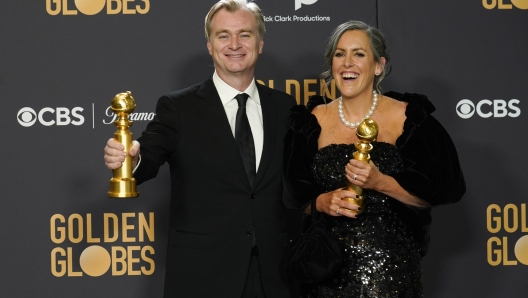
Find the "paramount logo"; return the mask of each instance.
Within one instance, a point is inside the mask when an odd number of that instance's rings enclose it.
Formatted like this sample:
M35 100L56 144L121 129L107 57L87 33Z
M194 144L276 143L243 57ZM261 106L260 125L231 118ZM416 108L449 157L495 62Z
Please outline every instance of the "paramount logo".
M135 113L131 113L128 118L129 120L134 121L150 121L154 119L155 113L151 112L137 112ZM110 124L114 123L117 119L117 115L113 112L110 106L105 111L106 116L110 118L110 120L103 120L104 125L105 124Z

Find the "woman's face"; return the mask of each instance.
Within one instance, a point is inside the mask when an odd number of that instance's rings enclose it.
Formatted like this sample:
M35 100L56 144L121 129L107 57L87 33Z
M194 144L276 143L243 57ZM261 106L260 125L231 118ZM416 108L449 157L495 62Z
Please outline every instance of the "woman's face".
M370 42L366 33L360 30L351 30L345 32L340 38L335 52L333 57L332 66L332 73L337 85L344 99L349 98L353 98L359 95L365 95L372 92L374 78L376 73L381 73L382 69L382 65L374 60L374 54L371 48Z

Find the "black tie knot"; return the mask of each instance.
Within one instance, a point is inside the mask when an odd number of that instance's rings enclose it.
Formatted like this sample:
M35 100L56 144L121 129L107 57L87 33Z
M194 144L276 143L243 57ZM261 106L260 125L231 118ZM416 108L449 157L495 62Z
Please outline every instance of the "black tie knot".
M237 100L239 108L240 107L245 106L249 95L245 93L242 93L235 96L236 101Z

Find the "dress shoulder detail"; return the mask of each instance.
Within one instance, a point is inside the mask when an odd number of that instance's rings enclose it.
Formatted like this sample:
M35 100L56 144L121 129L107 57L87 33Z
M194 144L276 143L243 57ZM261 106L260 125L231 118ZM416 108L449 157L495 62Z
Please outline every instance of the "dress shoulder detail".
M323 98L319 96L312 96L306 106L301 105L297 105L291 108L288 119L288 124L292 131L296 133L301 133L307 135L307 136L312 134L315 132L320 132L321 129L319 125L316 117L311 113L315 107L321 104L325 103Z

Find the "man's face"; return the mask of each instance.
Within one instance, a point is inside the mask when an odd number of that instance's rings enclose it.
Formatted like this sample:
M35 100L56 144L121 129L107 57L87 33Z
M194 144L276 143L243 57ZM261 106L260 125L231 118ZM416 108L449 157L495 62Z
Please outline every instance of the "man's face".
M255 18L250 11L243 9L231 13L224 9L220 9L214 16L211 23L211 29L210 41L207 42L207 47L214 62L216 71L220 78L227 82L231 79L238 78L252 79L254 75L254 69L259 54L262 53L263 41L258 35Z

